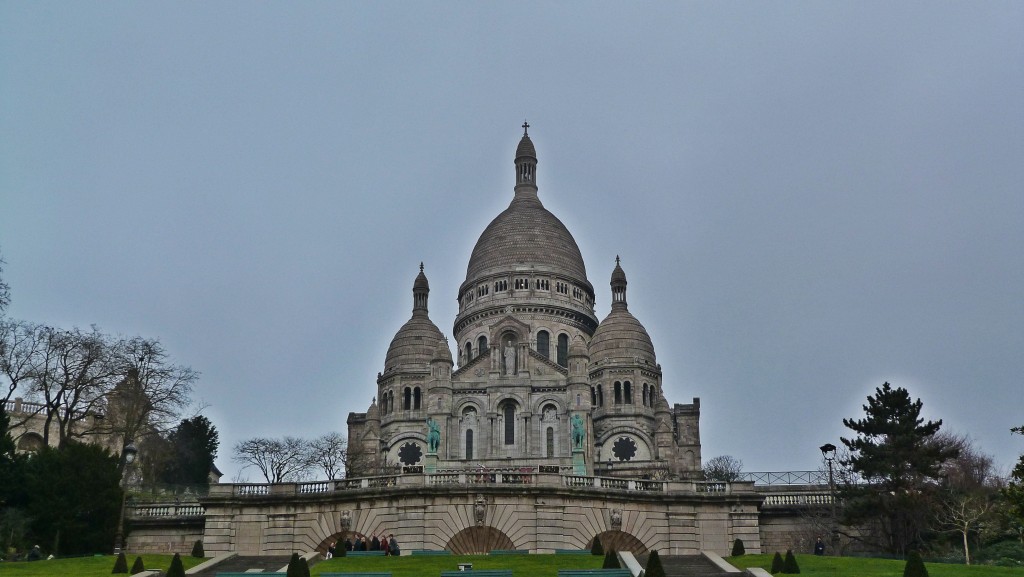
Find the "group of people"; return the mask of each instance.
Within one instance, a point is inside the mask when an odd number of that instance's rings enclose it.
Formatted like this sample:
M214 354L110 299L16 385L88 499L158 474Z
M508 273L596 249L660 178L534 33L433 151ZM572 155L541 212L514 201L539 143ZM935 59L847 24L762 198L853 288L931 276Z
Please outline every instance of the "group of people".
M350 538L346 538L343 545L345 551L383 551L386 556L400 556L400 548L393 534L383 535L374 535L368 540L358 534L354 543ZM326 558L329 559L333 558L336 549L336 545L333 541L328 547Z

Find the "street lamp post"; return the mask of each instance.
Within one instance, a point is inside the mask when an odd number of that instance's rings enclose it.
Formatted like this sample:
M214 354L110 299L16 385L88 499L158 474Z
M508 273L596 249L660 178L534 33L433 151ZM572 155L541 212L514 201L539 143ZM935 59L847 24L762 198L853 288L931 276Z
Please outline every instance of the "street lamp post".
M827 464L829 477L830 508L831 510L831 536L834 544L838 536L836 526L836 506L835 487L833 471L833 465L836 454L836 446L830 443L827 443L819 448Z
M114 554L116 555L120 553L124 545L124 525L126 501L127 492L126 489L126 481L129 467L135 462L138 451L130 440L123 449L121 457L121 475L120 486L122 490L122 498L119 515L114 547Z

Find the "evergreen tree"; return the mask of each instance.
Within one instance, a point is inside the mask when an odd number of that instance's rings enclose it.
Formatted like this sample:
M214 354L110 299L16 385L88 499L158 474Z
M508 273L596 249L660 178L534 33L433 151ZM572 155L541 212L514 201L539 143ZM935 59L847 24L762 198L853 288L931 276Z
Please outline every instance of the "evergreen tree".
M201 415L188 419L182 420L176 428L167 437L170 455L160 475L161 482L176 485L192 485L207 486L209 474L212 468L219 446L219 434L214 425L205 417Z
M130 572L133 575L146 571L143 560L141 556L137 556L134 562Z
M655 550L650 553L647 565L645 569L645 577L666 577L666 574L662 565L658 552Z
M196 540L191 552L191 556L197 558L204 558L205 556L202 540Z
M165 577L185 577L185 571L179 554L175 553Z
M604 551L601 543L599 537L595 536L592 545L591 550L591 554L597 556L604 556Z
M892 553L901 553L921 540L923 531L932 518L942 463L957 456L959 449L935 439L943 421L924 421L921 416L922 404L920 399L913 401L905 388L893 388L885 382L864 405L865 417L861 419L843 419L843 424L857 434L852 439L840 439L850 452L850 458L842 463L866 482L856 485L849 485L840 489L844 499L843 524L874 527L875 531L861 539Z
M906 564L903 573L903 577L928 577L929 575L919 552L913 549L908 555Z
M776 551L772 561L770 573L775 574L782 573L784 568L784 562L783 558L780 553Z
M606 552L602 568L608 569L613 569L620 568L616 553L614 549L610 549Z
M1018 526L1024 526L1024 454L1022 454L1011 473L1010 481L1002 492L1007 504L1007 516L1015 521ZM1013 433L1024 435L1024 426L1011 429Z
M787 551L784 561L782 573L787 574L799 574L800 570L794 554L791 549Z
M745 549L743 541L737 537L734 541L731 553L731 556L741 556L745 554Z
M118 554L113 567L112 574L128 574L128 568L125 555L123 551Z

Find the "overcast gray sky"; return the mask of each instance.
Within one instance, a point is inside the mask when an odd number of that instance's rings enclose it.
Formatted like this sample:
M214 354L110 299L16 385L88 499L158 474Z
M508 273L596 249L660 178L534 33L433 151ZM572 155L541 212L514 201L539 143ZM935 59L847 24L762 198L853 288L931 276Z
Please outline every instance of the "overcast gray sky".
M175 359L203 373L196 392L222 436L218 466L232 478L231 446L245 437L344 432L347 413L367 409L390 339L412 312L411 288L421 260L430 281L430 317L449 336L471 249L484 228L512 199L514 151L526 117L538 152L540 199L575 235L598 295L598 318L609 313L609 277L618 254L628 277L630 308L653 338L670 404L701 398L704 457L733 454L751 471L816 469L821 445L847 433L840 420L861 415L865 397L886 380L923 399L926 414L971 437L1005 467L1024 450L1024 440L1008 433L1024 416L1024 2L673 2L669 3L531 2L1 2L0 6L0 248L13 297L8 316L67 327L96 324L108 332L160 338Z

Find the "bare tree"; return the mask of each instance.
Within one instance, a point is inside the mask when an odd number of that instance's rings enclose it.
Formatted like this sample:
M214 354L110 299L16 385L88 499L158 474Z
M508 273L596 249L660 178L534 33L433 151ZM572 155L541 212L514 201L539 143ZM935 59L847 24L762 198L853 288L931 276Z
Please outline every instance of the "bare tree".
M288 436L279 439L255 438L242 441L235 445L233 460L248 467L253 466L259 470L268 483L275 483L302 480L313 465L310 455L310 444L305 440Z
M2 400L5 404L21 387L23 395L29 393L25 389L34 379L40 358L43 341L40 337L41 333L38 326L28 322L4 318L0 318L0 379L6 380L6 386L0 392L4 395Z
M107 396L106 432L120 436L122 451L127 442L138 441L147 436L165 432L175 426L181 417L182 410L190 403L192 390L198 374L189 367L172 364L159 340L136 337L116 342L110 351L120 379Z
M0 257L0 314L2 314L6 309L10 302L10 291L9 286L3 279L2 272L3 274L3 265L6 264L2 257Z
M704 463L703 472L707 481L729 482L738 480L742 471L743 465L742 461L729 455L723 455L712 458Z
M36 371L33 388L42 399L45 406L44 444L48 444L52 427L56 423L59 446L63 446L68 440L96 432L89 424L89 419L102 410L106 393L110 391L119 378L117 363L112 359L110 338L94 327L87 333L76 328L69 331L42 327L39 336L43 344Z
M974 493L961 493L949 495L943 502L937 514L937 519L940 525L950 531L959 533L962 538L966 564L970 566L969 536L972 531L979 529L984 520L989 516L993 509L993 503L986 494Z
M310 441L310 458L314 466L323 472L327 479L335 479L341 477L345 469L345 465L348 455L346 438L339 433L331 432Z

